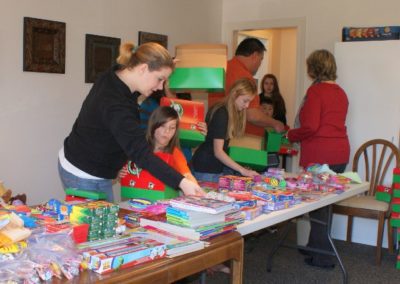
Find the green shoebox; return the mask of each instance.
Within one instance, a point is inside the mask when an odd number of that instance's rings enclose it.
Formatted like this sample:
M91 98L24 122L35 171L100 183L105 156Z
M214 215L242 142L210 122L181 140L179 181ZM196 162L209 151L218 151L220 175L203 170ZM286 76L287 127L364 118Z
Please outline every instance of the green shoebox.
M399 190L395 189L393 191L393 197L398 198L400 198L400 188Z
M205 136L198 131L182 129L179 129L179 136L180 146L183 147L193 148L198 146L205 141Z
M248 167L254 170L259 171L265 170L265 169L267 165L267 153L266 151L250 149L251 148L233 147L229 147L229 155L232 159L238 163L243 166Z
M400 269L400 260L397 260L396 265L396 269Z
M224 91L225 83L225 72L224 68L198 67L177 67L173 72L169 78L169 88L174 91L189 90L204 90L210 92L217 92Z
M175 198L179 196L179 191L167 186L165 186L165 190L163 191L144 189L129 187L125 187L121 186L121 197L126 198L142 198L154 201L165 199L170 199Z
M400 213L400 204L392 204L392 211L395 212Z
M375 196L376 200L387 202L389 203L391 199L391 194L386 192L376 192Z
M76 196L79 197L91 199L96 200L100 200L107 199L107 197L106 193L97 191L84 190L80 189L72 188L66 188L65 191L66 195Z
M400 219L392 219L394 218L390 219L390 223L392 227L400 227Z
M394 174L393 177L393 183L400 183L400 175Z
M280 133L278 133L273 130L267 130L266 128L265 133L265 142L266 146L265 149L267 152L279 152L281 146L282 140L282 134Z

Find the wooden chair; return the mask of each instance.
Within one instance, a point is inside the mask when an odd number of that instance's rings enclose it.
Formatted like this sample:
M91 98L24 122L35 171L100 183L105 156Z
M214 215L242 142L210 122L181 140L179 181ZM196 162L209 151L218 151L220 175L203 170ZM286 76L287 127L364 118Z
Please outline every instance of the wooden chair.
M392 178L392 173L393 167L400 167L400 151L396 146L387 140L379 139L375 139L366 142L358 149L354 156L352 170L359 173L360 175L364 172L366 181L370 182L370 186L366 195L352 197L336 204L333 207L333 213L348 215L346 241L351 243L353 217L360 217L378 220L378 226L376 250L376 264L380 266L382 251L382 244L385 219L388 219L388 242L389 252L393 254L393 230L390 225L390 205L386 202L375 200L375 196L376 186L384 184L385 177L391 186Z

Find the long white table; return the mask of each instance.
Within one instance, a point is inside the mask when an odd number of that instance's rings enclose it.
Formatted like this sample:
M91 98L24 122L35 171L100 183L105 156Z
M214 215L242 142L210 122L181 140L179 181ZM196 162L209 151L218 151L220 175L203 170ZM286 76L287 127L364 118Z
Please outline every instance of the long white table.
M272 212L268 214L264 214L252 220L246 221L238 226L237 229L242 236L285 221L288 221L320 208L327 206L329 207L329 214L328 221L323 225L326 225L326 233L332 248L332 251L327 251L295 245L288 245L284 244L286 238L289 232L290 222L287 223L284 232L269 254L267 260L267 271L271 271L272 265L272 258L280 246L283 246L295 248L300 248L307 251L311 251L334 256L338 259L339 264L343 274L343 283L347 283L347 273L342 261L332 240L330 235L332 218L332 210L331 205L348 198L362 193L368 190L369 186L369 183L365 182L360 184L351 184L347 190L340 194L329 194L314 202L303 202L290 208Z
M350 184L349 186L350 188L340 194L329 194L314 202L303 202L290 208L285 209L272 212L268 214L263 214L252 220L246 221L238 226L237 229L242 236L252 233L261 229L269 227L274 225L294 218L317 209L330 205L367 191L369 187L369 183L365 182L360 184Z

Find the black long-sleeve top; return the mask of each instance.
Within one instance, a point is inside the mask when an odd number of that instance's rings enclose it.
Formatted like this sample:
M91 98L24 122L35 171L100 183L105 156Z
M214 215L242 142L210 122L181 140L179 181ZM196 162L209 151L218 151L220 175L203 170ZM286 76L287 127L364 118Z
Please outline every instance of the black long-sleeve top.
M115 72L119 66L114 66L98 78L84 101L81 109L70 134L64 141L65 158L76 167L87 173L101 178L112 179L116 177L119 171L128 159L136 163L138 167L146 169L157 178L173 188L177 188L183 176L177 172L153 154L145 138L144 130L140 128L139 107L137 100L138 93L132 93L126 84L119 79Z

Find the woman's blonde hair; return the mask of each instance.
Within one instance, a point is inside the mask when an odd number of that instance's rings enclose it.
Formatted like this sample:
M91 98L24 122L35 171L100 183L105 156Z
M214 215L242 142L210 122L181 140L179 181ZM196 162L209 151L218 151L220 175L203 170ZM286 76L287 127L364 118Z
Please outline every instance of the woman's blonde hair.
M332 81L336 80L337 76L336 71L337 73L337 68L335 59L332 53L327 50L321 49L323 50L317 50L311 53L307 59L307 71L310 78L317 82L326 81Z
M215 111L221 107L226 107L228 115L227 139L243 136L245 130L246 122L246 110L239 111L235 104L236 99L240 96L246 95L255 96L257 92L257 87L253 80L247 78L243 78L236 81L235 82L230 89L229 93L222 102L216 103L210 110L207 116L206 120L210 122L215 112Z
M159 44L154 42L144 43L137 47L131 42L127 42L120 45L119 51L119 55L116 61L124 68L132 68L138 65L143 63L148 65L149 71L155 71L160 69L164 67L174 68L174 64L173 59L169 53L164 47Z

